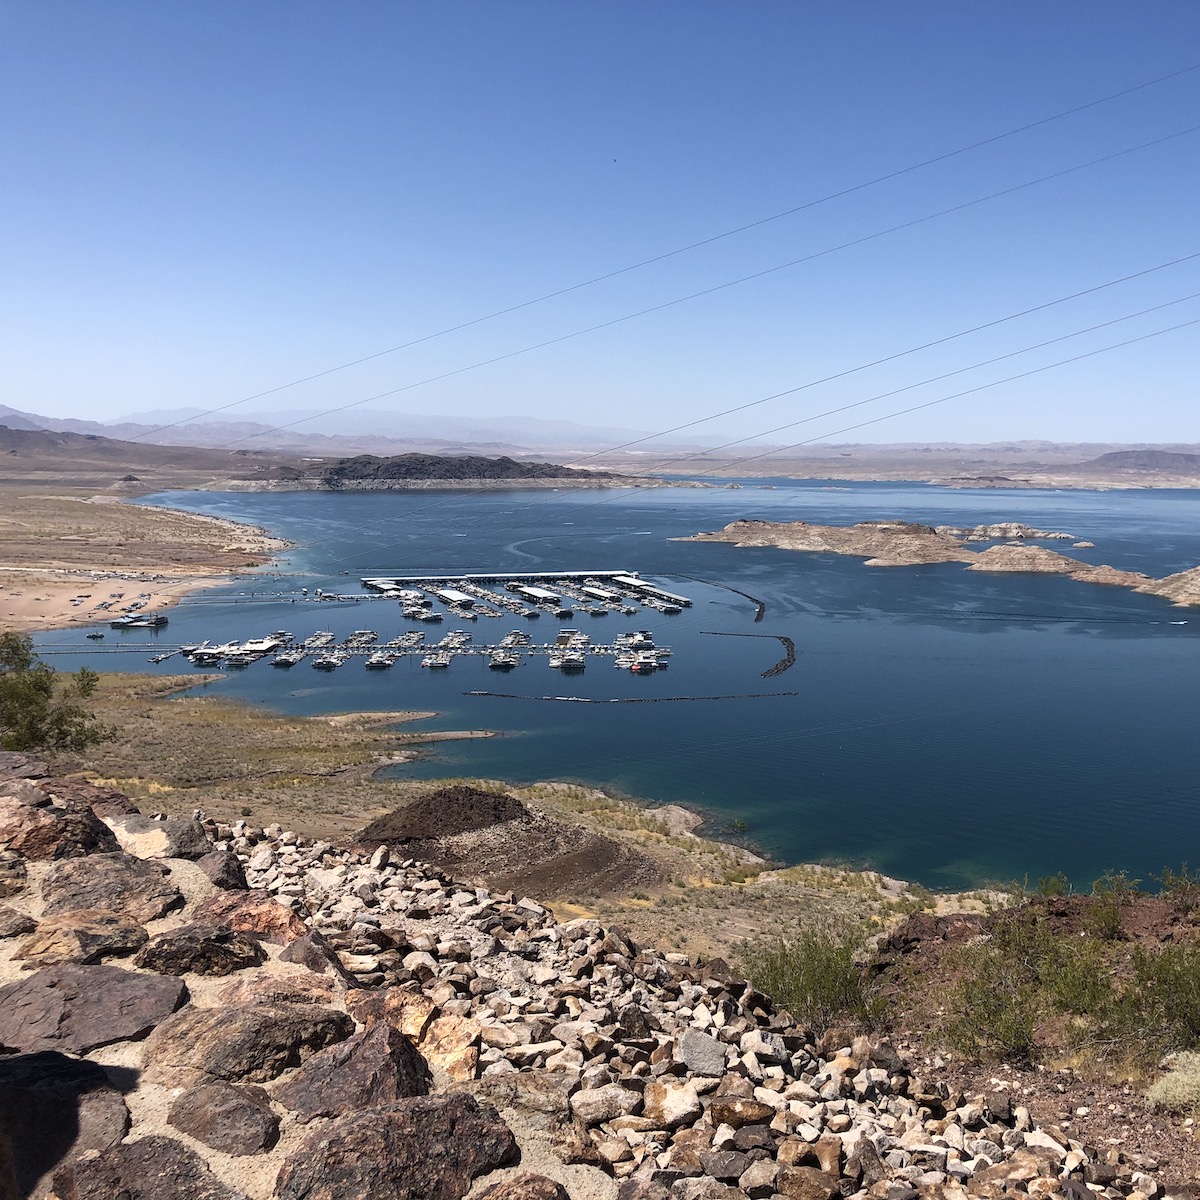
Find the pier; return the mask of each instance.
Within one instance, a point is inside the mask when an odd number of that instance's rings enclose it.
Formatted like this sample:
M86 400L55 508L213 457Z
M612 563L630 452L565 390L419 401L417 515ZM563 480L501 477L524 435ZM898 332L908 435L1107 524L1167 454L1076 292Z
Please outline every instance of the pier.
M642 607L672 615L692 606L692 600L645 581L635 572L608 569L584 571L500 572L408 576L374 575L360 579L365 591L395 599L410 610L406 615L418 616L416 608L438 601L457 616L499 616L501 610L520 611L515 605L527 604L532 612L545 611L570 616L580 611L594 616L617 612L630 616Z

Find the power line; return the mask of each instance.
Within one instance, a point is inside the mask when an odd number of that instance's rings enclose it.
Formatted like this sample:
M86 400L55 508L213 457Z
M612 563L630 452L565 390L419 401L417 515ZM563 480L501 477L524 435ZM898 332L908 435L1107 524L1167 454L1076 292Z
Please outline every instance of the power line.
M974 370L1030 352L1196 298L1200 293L1192 294L1128 314L991 358L878 395L832 409L813 417L807 417L777 428L783 429L852 410L888 397ZM894 413L784 447L774 447L762 453L744 457L709 469L727 472L740 466L782 453L845 432L870 425L928 407L1014 381L1150 338L1185 327L1196 322L1187 322L1159 332L1132 339L1015 375ZM651 472L763 436L765 433L757 433L692 455L666 460L632 473L632 477L652 477ZM413 516L445 507L467 497L495 491L489 487L461 491L407 512L405 516ZM515 506L514 511L528 510L547 502L549 495L540 497ZM577 507L576 511L584 511L620 499L618 494ZM363 562L367 556L360 555L339 561L338 566L344 567ZM308 549L339 539L332 537L305 544ZM372 558L380 553L372 550Z
M142 438L319 379L572 293L681 255L916 172L946 161L1162 84L1200 70L1200 62L1177 70L937 155L721 232L570 285L385 349L310 374L177 421L157 426L137 436Z
M967 336L977 331L993 327L1029 314L1040 312L1080 297L1092 294L1182 263L1200 258L1200 252L1195 252L1146 269L1096 285L982 324L887 357L840 372L823 379L814 380L728 410L734 412L753 407L769 400L793 394L832 380L842 378L877 364L895 360L918 352L928 347L939 345ZM994 359L983 360L942 376L936 376L893 392L888 392L779 427L781 429L833 415L886 398L894 394L988 365L994 362L1036 349L1068 337L1078 336L1121 320L1126 320L1154 309L1147 309L1106 322L1007 354ZM652 478L654 473L663 469L719 450L764 436L771 430L754 434L686 456L669 458L628 473L631 477ZM495 491L491 488L481 487L461 490L409 511L408 515L420 515L473 496ZM516 512L547 502L548 497L539 497L516 507ZM310 548L338 539L333 537L306 543L306 547ZM578 460L584 462L611 451L602 451Z
M506 361L665 310L855 247L970 209L989 202L1199 132L1200 125L1193 126L1044 175L886 228L707 288L517 349L419 380L263 430L224 444L221 448L229 448L354 408ZM609 449L609 453L637 443L629 442Z

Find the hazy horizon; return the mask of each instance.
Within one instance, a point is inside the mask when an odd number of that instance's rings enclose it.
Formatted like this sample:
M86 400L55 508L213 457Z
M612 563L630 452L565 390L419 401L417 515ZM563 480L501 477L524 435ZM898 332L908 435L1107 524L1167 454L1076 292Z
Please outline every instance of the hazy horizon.
M710 2L418 6L367 1L350 9L310 2L166 7L139 0L104 6L55 0L10 5L0 17L0 94L6 102L8 182L0 203L8 281L0 305L9 341L2 404L50 417L108 421L151 410L216 409L409 341L430 340L199 419L236 422L257 411L324 412L354 404L339 421L356 430L401 411L427 419L572 421L588 427L652 432L691 422L1199 251L1191 237L1200 164L1192 129L1200 75L1181 49L1200 42L1200 8L1175 2L1136 12L1121 4L1020 0L995 11L930 0L898 8L871 3L748 9ZM1200 260L1193 260L899 360L779 398L678 435L710 443L761 432L772 445L816 438L870 444L1027 441L1189 444L1200 440L1194 326L858 430L858 423L1200 318ZM1037 127L588 287L576 285L1038 121ZM480 323L479 318L564 288L568 293ZM1025 354L1024 348L1116 320L1110 326ZM1179 75L1101 104L1093 102L1180 71Z

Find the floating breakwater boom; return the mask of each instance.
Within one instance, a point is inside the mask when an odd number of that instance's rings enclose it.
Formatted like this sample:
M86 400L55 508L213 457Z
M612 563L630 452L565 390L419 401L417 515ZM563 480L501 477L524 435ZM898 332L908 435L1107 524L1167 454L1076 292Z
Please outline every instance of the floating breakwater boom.
M1154 1168L1121 1144L1100 1152L1062 1125L1040 1126L1006 1083L965 1095L940 1060L911 1062L889 1040L806 1029L728 967L636 944L618 928L590 918L564 919L540 901L450 873L408 852L425 844L402 809L341 846L268 825L144 815L119 792L55 777L25 755L0 754L0 980L0 1195L160 1200L465 1200L632 1200L959 1200L1021 1196L1055 1200L1155 1200L1165 1194ZM514 797L473 792L519 828L534 813ZM455 812L464 788L436 799L446 829L474 811ZM49 1104L63 1105L71 1120L46 1120Z
M960 563L972 571L994 573L1059 574L1082 582L1127 588L1139 593L1163 597L1179 607L1200 606L1200 565L1158 580L1139 572L1092 564L1029 543L1041 540L1072 540L1071 534L1038 530L1015 522L983 525L968 529L949 526L932 526L896 520L865 521L849 526L818 525L803 521L785 522L739 519L718 530L676 539L680 541L729 543L741 547L773 547L809 553L828 553L864 558L867 567L899 567L925 564ZM1001 542L980 550L968 549L965 543ZM1076 548L1091 548L1091 543L1075 540Z

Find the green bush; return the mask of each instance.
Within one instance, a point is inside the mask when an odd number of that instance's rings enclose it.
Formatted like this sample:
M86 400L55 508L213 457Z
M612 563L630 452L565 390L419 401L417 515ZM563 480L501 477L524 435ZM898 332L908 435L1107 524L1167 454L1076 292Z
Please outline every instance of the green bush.
M790 1012L797 1021L821 1032L840 1019L870 1027L880 1018L881 1005L868 980L867 972L855 960L862 943L862 932L844 922L832 921L804 926L790 938L767 939L745 945L738 958L739 967L754 986Z
M1061 870L1054 875L1040 878L1038 882L1037 891L1042 897L1063 897L1071 894L1072 888L1068 878Z
M79 751L112 735L81 702L92 697L100 677L86 667L65 679L35 655L29 636L5 631L0 636L0 749L11 751Z
M1155 877L1160 886L1162 897L1175 905L1181 912L1188 913L1194 910L1200 903L1200 872L1190 872L1185 860L1177 873L1168 867L1164 867L1160 875Z
M1178 1055L1170 1071L1145 1091L1147 1097L1155 1107L1177 1114L1193 1114L1200 1110L1200 1054L1184 1052Z
M962 948L954 957L954 965L963 976L949 994L944 1032L950 1046L974 1060L1004 1059L1028 1061L1033 1057L1036 1030L1042 1006L1032 973L1021 964L1011 962L1002 948L993 941Z

